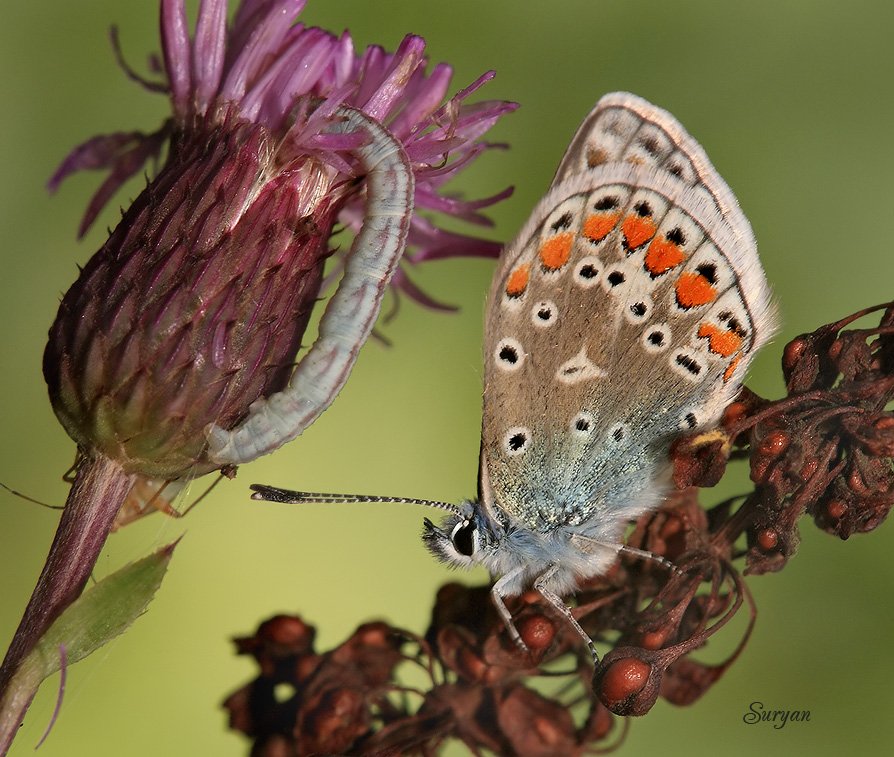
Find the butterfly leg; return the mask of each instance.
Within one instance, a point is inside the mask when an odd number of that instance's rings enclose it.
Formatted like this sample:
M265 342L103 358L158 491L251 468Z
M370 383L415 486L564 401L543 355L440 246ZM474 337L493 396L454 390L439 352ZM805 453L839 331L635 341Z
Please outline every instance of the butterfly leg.
M282 391L252 403L247 420L229 431L211 423L206 430L210 460L221 465L245 463L274 450L301 434L332 402L346 381L361 347L369 335L379 311L385 291L404 250L414 207L414 175L403 146L388 131L354 108L343 106L336 113L344 119L331 127L331 131L345 134L360 133L368 140L353 151L365 172L366 198L365 218L347 256L345 270L336 292L330 298L318 329L318 338L296 368L287 387Z
M683 575L682 571L672 562L661 556L648 551L626 545L600 541L579 534L574 536L572 541L586 553L593 554L593 549L606 549L618 555L625 554L653 562L658 564L675 574Z
M558 570L558 566L552 565L534 581L534 587L558 612L583 639L593 657L594 663L598 663L599 659L594 643L579 623L561 597L545 587Z
M654 553L625 545L621 545L618 549L618 554L626 554L647 560L658 564L665 568L669 571L677 575L686 575L674 563L663 557Z
M491 591L492 601L496 609L508 631L510 636L518 648L525 653L529 655L530 651L522 639L512 620L511 614L504 601L504 597L511 595L506 592L506 588L507 584L514 580L520 571L514 571L503 576L493 584Z

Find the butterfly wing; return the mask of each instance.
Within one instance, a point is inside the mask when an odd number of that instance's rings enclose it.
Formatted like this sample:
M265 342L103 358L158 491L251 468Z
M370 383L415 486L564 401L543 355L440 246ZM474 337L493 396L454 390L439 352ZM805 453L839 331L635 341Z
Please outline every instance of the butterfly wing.
M632 95L617 92L601 99L579 130L564 157L549 191L515 241L505 249L489 298L487 314L481 488L485 507L538 531L571 525L599 538L616 539L624 522L657 503L671 443L679 433L712 425L733 396L755 350L772 335L775 325L769 289L759 262L753 234L731 191L713 168L702 149L670 114Z

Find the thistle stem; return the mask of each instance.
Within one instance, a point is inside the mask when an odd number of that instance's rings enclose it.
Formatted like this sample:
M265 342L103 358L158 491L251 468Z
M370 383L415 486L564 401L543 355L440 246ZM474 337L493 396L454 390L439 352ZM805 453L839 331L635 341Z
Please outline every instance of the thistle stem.
M40 682L21 667L22 663L52 623L82 592L113 524L117 512L133 485L134 477L126 473L117 462L100 455L82 455L78 461L76 474L51 547L38 581L0 669L0 757L6 754L22 722Z

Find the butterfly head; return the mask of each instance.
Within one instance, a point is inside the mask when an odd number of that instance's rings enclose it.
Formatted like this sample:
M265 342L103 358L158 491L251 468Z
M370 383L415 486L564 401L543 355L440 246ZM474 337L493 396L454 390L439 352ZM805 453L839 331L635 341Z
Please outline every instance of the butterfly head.
M500 542L502 529L489 518L479 503L472 501L464 501L439 527L426 517L424 523L423 542L432 554L441 561L452 565L466 567L487 562L487 555L492 553Z
M519 593L531 577L539 575L553 564L559 566L556 571L563 588L574 583L574 576L580 572L581 553L562 528L547 533L538 531L506 518L501 520L499 508L492 512L479 501L464 501L439 526L425 518L422 538L426 547L438 560L454 567L470 568L479 564L494 576L514 575L514 582L506 585L508 593Z

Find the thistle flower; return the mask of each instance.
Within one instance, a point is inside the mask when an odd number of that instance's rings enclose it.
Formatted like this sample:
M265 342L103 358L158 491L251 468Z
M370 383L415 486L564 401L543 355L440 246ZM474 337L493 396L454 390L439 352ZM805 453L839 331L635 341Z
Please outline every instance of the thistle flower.
M153 135L115 134L90 140L68 156L51 180L51 188L77 169L107 167L111 174L91 201L80 228L83 234L114 191L169 142L167 160L63 299L45 354L44 371L56 415L79 445L118 460L126 471L165 481L251 460L299 434L334 399L370 329L406 241L410 263L456 255L493 255L499 245L443 230L412 212L414 206L483 224L479 210L508 194L468 202L442 194L442 185L488 147L477 139L513 104L496 102L468 104L465 99L493 75L486 74L442 105L452 70L442 63L427 74L423 39L409 35L392 55L375 46L355 55L350 37L292 24L304 0L245 1L226 30L226 0L202 2L193 39L189 38L182 0L163 0L161 21L165 67L174 115ZM336 223L356 232L351 254L337 254L345 276L321 324L320 340L293 374L293 362L323 282L323 269ZM402 272L394 288L424 302L430 302ZM238 428L256 401L245 428Z
M437 211L478 225L489 223L481 210L507 196L511 190L470 202L446 193L443 186L491 145L479 139L514 103L466 100L494 75L488 72L445 102L453 70L443 63L427 71L424 40L408 35L393 54L375 45L358 55L350 38L294 23L305 0L242 0L228 26L226 0L202 0L192 38L182 0L161 0L161 27L165 82L150 84L128 69L129 76L170 96L173 114L154 134L120 133L89 139L66 158L48 184L54 190L65 177L81 169L108 169L110 174L90 202L79 231L83 234L122 183L166 150L162 165L63 298L44 356L44 372L55 414L78 446L74 483L43 573L0 671L0 703L14 701L23 714L32 695L3 697L17 666L60 612L77 597L123 504L147 498L163 510L179 482L217 469L230 476L235 465L257 458L298 435L326 409L346 381L359 350L370 333L388 285L425 305L437 306L400 267L402 254L407 265L458 255L496 256L500 245L440 228L414 210ZM315 343L295 368L294 362L313 307L327 283L323 268L329 257L339 285L327 304ZM332 250L331 238L339 227L355 233L349 252ZM3 717L0 754L12 740L15 717Z
M237 640L237 652L253 655L261 668L256 678L226 698L231 727L253 738L253 755L347 751L353 754L431 754L445 739L461 740L473 753L573 755L608 751L624 735L616 715L645 715L660 698L679 706L692 705L719 680L744 650L757 615L738 563L744 559L746 574L781 570L796 551L800 516L808 512L821 529L844 538L879 527L894 504L894 413L889 409L894 398L894 302L867 309L793 339L785 348L782 364L789 396L770 402L745 389L729 407L718 431L680 439L672 452L677 487L661 508L638 521L627 543L662 560L622 553L612 570L581 585L572 614L592 639L613 645L593 670L590 654L571 627L534 591L510 601L514 622L529 652L519 650L490 602L489 588L446 584L438 592L425 638L383 623L367 623L336 649L319 655L313 648L313 629L297 617L279 616L263 623L253 637ZM699 487L715 485L731 460L749 461L754 491L704 509L699 503ZM750 615L746 630L731 655L711 665L693 658L744 607ZM429 675L430 685L410 690L393 674L398 663L410 659ZM883 310L877 328L850 328L856 319ZM283 683L293 692L286 700L273 693Z

